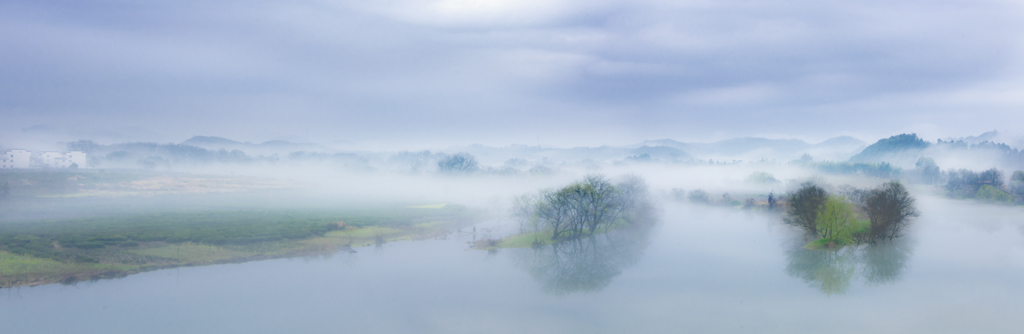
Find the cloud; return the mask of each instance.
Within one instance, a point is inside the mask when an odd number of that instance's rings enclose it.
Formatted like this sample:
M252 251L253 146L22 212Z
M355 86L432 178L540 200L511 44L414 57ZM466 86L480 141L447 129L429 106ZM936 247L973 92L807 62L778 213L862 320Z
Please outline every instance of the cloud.
M196 133L217 134L252 141L272 140L268 136L309 136L333 140L409 143L524 142L538 135L559 132L549 144L577 145L669 137L687 139L703 136L781 133L822 138L838 133L876 133L881 136L919 124L931 124L935 132L991 129L990 122L1015 122L1024 103L1014 92L1023 85L1021 5L1010 1L874 1L850 3L803 1L525 1L485 0L297 1L293 2L245 1L155 1L148 2L84 1L68 4L26 1L0 3L0 106L14 130L38 124L105 129L132 127L152 128L167 140L182 140ZM951 114L969 109L988 121L965 118L920 120L936 110Z

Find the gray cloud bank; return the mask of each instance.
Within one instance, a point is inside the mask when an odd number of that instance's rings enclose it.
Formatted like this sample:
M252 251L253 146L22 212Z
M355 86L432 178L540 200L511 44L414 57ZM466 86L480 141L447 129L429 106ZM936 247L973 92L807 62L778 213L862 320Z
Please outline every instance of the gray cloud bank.
M4 114L2 141L13 142L42 125L71 139L174 141L205 134L255 141L282 139L414 148L467 143L571 145L623 144L649 139L709 140L740 136L797 137L821 140L846 133L867 141L910 130L931 138L976 134L996 128L1020 136L1006 125L1024 123L1024 66L1022 52L1024 6L1012 1L564 1L459 0L325 1L114 1L0 1L0 113Z

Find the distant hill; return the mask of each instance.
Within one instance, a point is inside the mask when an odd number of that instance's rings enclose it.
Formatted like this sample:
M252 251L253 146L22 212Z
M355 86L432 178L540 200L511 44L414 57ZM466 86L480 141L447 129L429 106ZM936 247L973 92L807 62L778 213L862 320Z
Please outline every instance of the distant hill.
M970 144L978 144L984 142L995 142L1000 135L997 130L993 130L981 134L977 136L971 136L959 138L948 138L944 141L949 142L954 142L961 141Z
M865 145L865 142L855 138L848 136L841 136L828 139L814 146L861 146Z
M225 138L212 136L194 136L180 144L215 150L225 149L226 150L241 150L250 154L286 154L298 151L312 151L321 152L330 150L321 145L310 143L297 143L281 140L274 140L265 142L258 144L247 142L240 142Z
M849 159L850 162L885 162L896 163L891 160L916 160L920 153L932 145L926 141L913 134L902 134L879 140L875 143L867 147L858 154Z
M629 158L633 161L668 162L686 162L694 159L686 151L673 147L658 145L634 147L615 147L609 146L561 148L535 146L515 145L504 147L491 147L479 145L449 147L446 151L451 152L466 152L475 156L481 163L499 165L509 159L525 159L535 161L562 162L569 162L589 160L598 161L619 161Z
M211 146L222 146L237 145L241 145L243 143L220 137L208 136L193 136L193 137L181 143L183 145L188 145L200 147Z
M850 162L876 163L885 162L904 168L910 169L915 167L915 163L919 158L926 157L934 159L941 168L966 168L976 170L981 170L992 168L1010 169L1014 170L1024 168L1024 152L1002 143L995 143L984 139L996 137L997 132L991 131L978 136L967 137L949 141L939 140L933 143L923 140L915 134L902 134L883 139L867 147L860 153L850 158Z
M771 139L754 137L734 138L711 143L685 143L670 139L648 140L630 147L655 146L670 147L684 151L702 159L712 158L717 159L737 159L742 160L773 159L782 161L795 159L805 154L809 154L817 158L844 160L864 147L865 143L855 138L847 136L843 136L829 139L817 144L811 144L798 139Z

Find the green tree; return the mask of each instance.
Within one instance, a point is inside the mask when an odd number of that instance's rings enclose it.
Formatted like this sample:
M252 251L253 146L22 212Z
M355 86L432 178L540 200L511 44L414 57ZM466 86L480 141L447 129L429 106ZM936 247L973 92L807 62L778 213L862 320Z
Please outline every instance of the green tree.
M1000 189L987 184L981 186L976 195L976 198L979 199L992 202L1000 202L1011 203L1015 200L1015 196L1008 193Z
M932 158L922 157L915 163L917 176L919 177L921 182L928 184L933 184L937 183L941 176L941 172L939 167Z
M826 200L816 215L818 237L839 245L852 241L851 234L856 220L854 215L852 206L844 197L836 196L827 196Z
M754 184L772 185L782 183L771 174L766 172L760 171L751 174L747 177L746 182Z
M1024 201L1024 171L1015 171L1012 175L1010 183L1010 193L1014 196L1016 201Z

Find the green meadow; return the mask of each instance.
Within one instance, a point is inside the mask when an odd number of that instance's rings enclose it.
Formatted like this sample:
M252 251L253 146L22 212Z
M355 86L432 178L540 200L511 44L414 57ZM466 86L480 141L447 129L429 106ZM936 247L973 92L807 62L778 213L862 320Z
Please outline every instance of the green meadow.
M6 223L0 226L0 287L5 287L79 281L122 276L154 269L249 261L254 260L331 253L339 250L396 241L444 236L447 230L472 223L480 214L459 205L383 205L378 206L328 210L254 210L160 213L77 219Z

